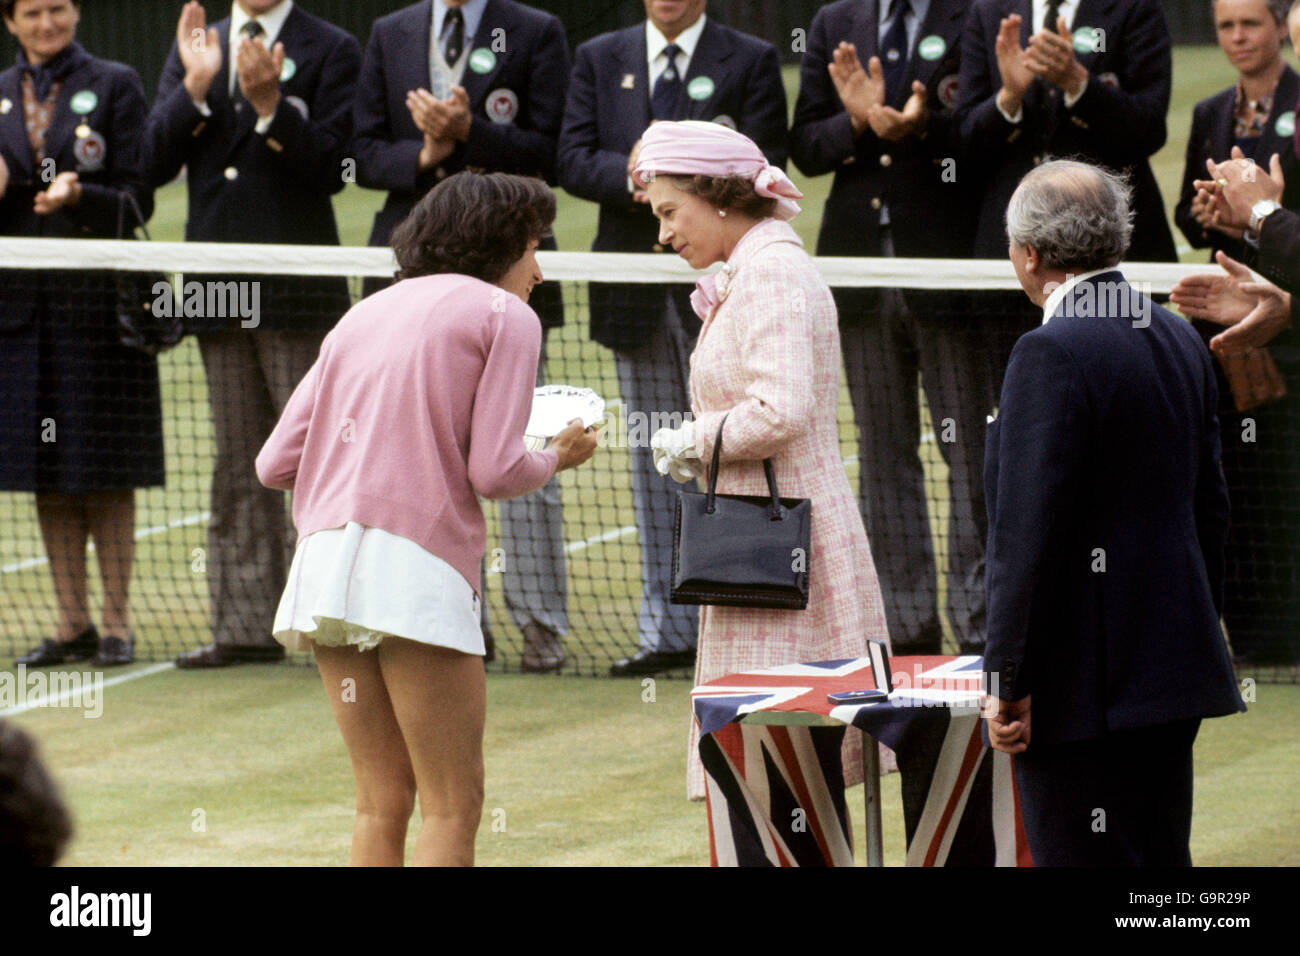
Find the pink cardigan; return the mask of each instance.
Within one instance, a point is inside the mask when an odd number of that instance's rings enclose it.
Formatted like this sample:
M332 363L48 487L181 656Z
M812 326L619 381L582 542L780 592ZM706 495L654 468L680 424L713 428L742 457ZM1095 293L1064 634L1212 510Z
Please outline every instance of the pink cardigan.
M296 389L256 461L257 476L266 487L293 491L293 518L299 537L354 521L408 538L456 568L478 591L487 530L476 493L494 499L517 497L543 486L559 464L555 451L528 452L522 438L530 412L542 332L535 312L513 294L471 277L445 274L406 280L367 298L350 310L324 340L318 359Z

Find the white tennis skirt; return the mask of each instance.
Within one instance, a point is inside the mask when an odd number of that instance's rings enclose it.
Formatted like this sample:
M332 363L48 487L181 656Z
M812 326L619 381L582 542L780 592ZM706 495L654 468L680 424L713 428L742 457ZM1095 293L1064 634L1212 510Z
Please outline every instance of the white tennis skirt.
M314 643L332 646L356 646L363 651L377 647L385 637L399 637L477 655L486 653L480 622L480 601L469 582L451 565L409 540L380 529L349 522L345 527L314 532L299 541L273 627L273 637L290 650L311 650Z

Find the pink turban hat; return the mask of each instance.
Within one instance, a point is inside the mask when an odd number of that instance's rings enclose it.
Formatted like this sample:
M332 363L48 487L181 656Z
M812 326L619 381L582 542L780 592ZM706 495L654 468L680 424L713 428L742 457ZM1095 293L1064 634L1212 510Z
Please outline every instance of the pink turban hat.
M758 196L777 199L776 219L790 220L802 210L794 200L803 196L780 168L770 165L759 148L745 135L717 123L687 120L653 123L643 135L633 176L637 184L642 186L657 175L702 175L716 177L739 175L751 181Z

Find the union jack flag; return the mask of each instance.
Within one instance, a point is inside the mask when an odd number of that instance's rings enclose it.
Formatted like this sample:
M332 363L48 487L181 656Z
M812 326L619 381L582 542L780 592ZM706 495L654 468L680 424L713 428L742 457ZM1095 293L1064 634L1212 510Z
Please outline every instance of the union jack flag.
M896 752L903 775L904 810L908 831L907 865L1029 865L1029 856L1017 809L1010 756L986 750L980 737L981 658L928 656L894 658L891 691L886 701L833 705L827 694L876 688L870 658L789 665L729 675L692 690L693 709L701 729L700 754L707 773L711 858L714 865L853 865L852 839L844 795L840 744L849 725L864 730Z

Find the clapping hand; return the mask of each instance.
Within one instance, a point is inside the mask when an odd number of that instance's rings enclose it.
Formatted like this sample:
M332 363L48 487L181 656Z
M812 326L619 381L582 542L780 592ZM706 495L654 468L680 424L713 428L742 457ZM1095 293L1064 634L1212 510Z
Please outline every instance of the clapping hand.
M178 24L176 40L178 54L185 71L183 83L191 98L198 103L206 99L212 83L222 66L222 51L219 33L215 27L207 28L204 7L196 0L191 0L183 7Z
M467 140L471 124L468 95L462 87L454 86L448 99L440 100L423 88L408 93L406 104L418 129L427 136L454 142Z
M843 105L849 114L854 135L859 135L870 123L870 109L883 106L885 101L885 85L882 66L878 57L872 57L868 64L869 70L864 70L853 44L841 42L833 53L833 59L828 65L829 74Z
M912 92L901 112L889 106L878 105L868 108L868 121L872 129L880 139L888 141L898 141L908 135L920 132L924 127L928 116L925 85L919 81L913 81ZM873 58L873 62L879 62Z
M57 175L47 190L35 194L34 211L39 215L49 215L66 206L75 206L80 202L81 188L77 172L65 172Z
M1028 66L1025 52L1020 46L1019 35L1022 19L1017 13L1000 20L999 30L995 43L995 50L1002 86L998 94L998 104L1008 114L1013 116L1020 110L1024 95L1033 81L1035 74Z
M279 80L285 56L283 43L277 42L269 52L261 41L247 37L242 37L236 49L236 66L241 92L260 118L265 118L273 115L281 99Z
M1030 38L1029 47L1025 52L1024 63L1029 71L1072 95L1077 95L1082 89L1088 78L1088 72L1078 60L1075 54L1072 36L1063 17L1058 17L1057 32L1053 33L1046 29L1041 30Z
M1229 328L1212 339L1209 347L1219 355L1245 353L1265 345L1291 324L1290 295L1272 283L1261 281L1246 267L1220 251L1215 256L1225 274L1199 274L1181 279L1171 292L1171 299L1185 315L1210 321Z
M1198 200L1202 200L1211 213L1214 224L1223 230L1248 228L1253 205L1262 200L1280 201L1284 191L1285 183L1279 156L1274 153L1270 159L1269 173L1264 173L1254 161L1246 158L1239 147L1233 146L1230 160L1222 163L1206 162L1209 179L1194 181Z

